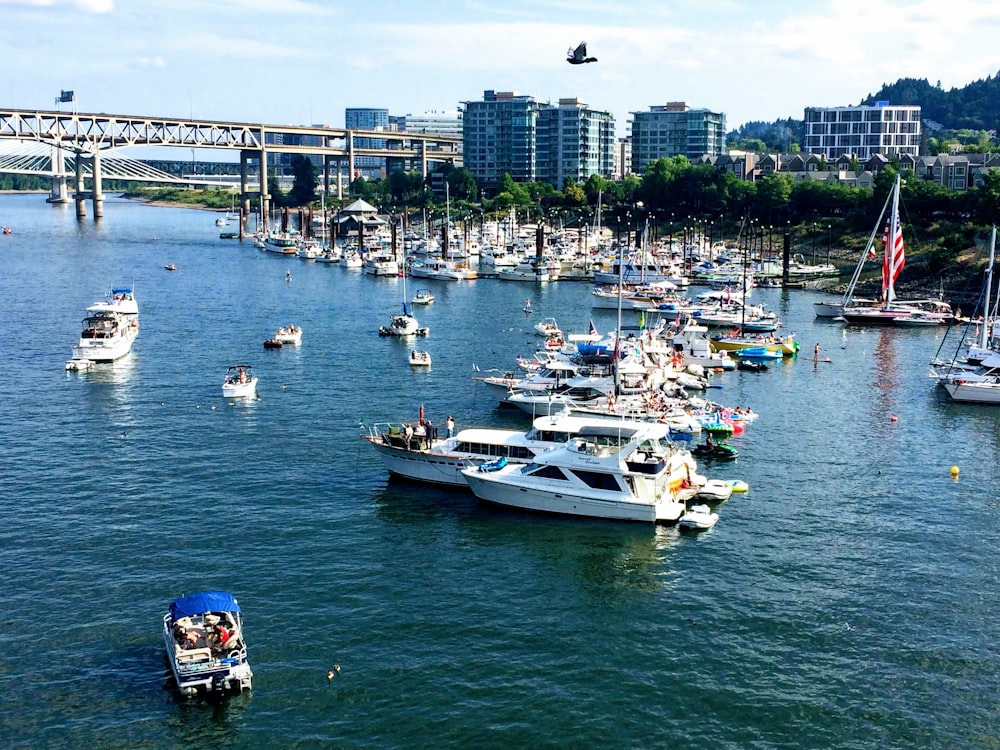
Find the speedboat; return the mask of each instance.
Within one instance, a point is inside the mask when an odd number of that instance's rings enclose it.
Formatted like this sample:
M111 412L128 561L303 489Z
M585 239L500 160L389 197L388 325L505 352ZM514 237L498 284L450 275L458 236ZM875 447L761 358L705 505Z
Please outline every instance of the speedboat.
M171 271L175 271L177 270L177 266L175 264L171 263L164 266L165 270Z
M93 362L112 362L128 354L137 335L139 327L137 302L130 288L116 288L111 291L106 300L87 307L87 317L82 321L83 327L79 340L73 347L72 360L89 360Z
M409 364L414 367L431 367L431 356L429 352L425 351L411 350L409 357Z
M564 334L557 324L555 318L547 317L535 325L534 329L537 335L545 337L553 337L558 336L560 337Z
M228 593L219 591L207 591L182 597L172 603L163 618L163 635L169 664L178 689L186 696L235 693L251 689L253 675L248 661L240 607L235 597Z
M414 296L412 300L412 304L420 304L425 305L432 304L435 300L435 298L431 291L426 289L419 289Z
M488 502L521 509L558 514L618 520L674 523L686 511L686 501L695 494L691 478L697 468L689 452L671 446L668 425L649 423L612 423L594 424L586 427L560 447L537 455L530 464L511 464L494 470L466 469L462 472L476 496Z
M712 512L708 505L700 504L689 507L678 521L678 525L682 528L694 530L706 530L712 528L718 520L718 513Z
M229 367L222 388L223 398L241 398L255 396L258 379L253 373L250 365L234 365Z
M285 345L297 345L301 344L302 334L302 329L291 324L285 327L279 327L274 338L278 341Z

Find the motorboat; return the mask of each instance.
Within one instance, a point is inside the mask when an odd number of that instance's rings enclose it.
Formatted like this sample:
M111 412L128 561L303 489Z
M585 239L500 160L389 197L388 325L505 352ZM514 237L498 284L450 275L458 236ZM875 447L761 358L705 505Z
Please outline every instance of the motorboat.
M490 503L532 511L617 520L675 523L686 510L686 503L695 493L691 480L696 468L690 453L673 447L669 439L669 429L666 425L634 422L611 424L586 426L560 447L537 455L530 464L510 464L492 471L470 468L462 472L476 496Z
M215 225L218 227L223 227L228 225L228 221L225 216L221 216L215 219Z
M278 233L276 234L267 234L263 239L263 249L268 252L287 255L296 255L298 251L299 241L299 237L286 233Z
M175 264L171 263L164 266L165 270L171 271L175 271L177 270L177 266Z
M712 511L708 505L701 504L692 506L685 511L678 521L678 526L685 529L694 530L706 530L711 528L718 522L718 514Z
M409 357L409 364L414 367L430 367L432 362L430 353L426 351L411 350Z
M276 338L272 338L264 341L263 345L265 349L279 349L283 347L283 342Z
M536 334L543 337L562 336L563 332L559 327L555 319L548 316L533 326Z
M411 301L414 304L427 305L432 304L435 300L433 293L427 289L418 289Z
M734 491L733 485L726 481L714 479L710 479L705 482L705 484L699 487L694 498L696 500L710 502L722 502L729 499Z
M302 328L289 323L288 326L278 328L274 338L278 341L285 345L300 345L302 337Z
M206 591L182 597L171 603L163 619L163 636L168 660L177 688L187 697L202 695L221 695L251 690L253 674L248 660L240 606L232 594L219 591Z
M138 333L139 328L137 303L131 288L113 288L105 301L95 303L87 308L87 315L82 322L82 332L73 349L71 362L75 360L88 360L92 362L112 362L128 354Z
M258 379L252 372L251 365L230 365L222 387L222 393L224 398L243 398L255 396Z
M740 359L736 366L738 370L753 372L763 372L768 371L769 367L764 361L756 361L752 359Z
M429 436L407 435L404 423L376 423L361 437L376 450L390 474L408 480L464 488L469 487L462 470L501 458L512 464L530 463L537 455L561 446L588 426L624 424L634 426L632 422L620 420L614 417L557 413L535 418L528 431L480 427L465 428L451 437L436 438L433 426ZM699 487L708 481L692 469L691 483Z
M414 263L411 268L411 275L415 278L424 278L444 280L469 280L478 278L478 272L467 264L458 261L434 258L429 258Z

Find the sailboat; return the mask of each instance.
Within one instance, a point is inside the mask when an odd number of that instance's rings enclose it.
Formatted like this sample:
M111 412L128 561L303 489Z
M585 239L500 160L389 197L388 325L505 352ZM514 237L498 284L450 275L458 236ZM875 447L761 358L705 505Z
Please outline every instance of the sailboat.
M990 303L996 243L996 226L991 231L990 251L984 292L983 315L977 341L968 347L963 357L957 357L949 362L933 361L930 377L935 378L954 401L976 403L1000 403L1000 352L994 347L996 330L996 309L990 311Z
M416 317L411 314L409 310L406 292L406 278L407 274L404 249L404 261L401 274L402 282L402 313L391 314L389 326L380 326L378 332L380 336L397 336L401 337L414 336L427 336L430 328L420 327ZM396 226L393 225L394 240L393 245L394 259L395 253Z
M950 306L939 300L917 300L907 301L896 299L895 284L905 264L904 242L899 214L900 177L898 173L887 204L890 208L883 236L882 286L882 306L870 306L846 305L841 316L848 324L868 326L892 326L924 323L943 324L954 318ZM881 224L881 216L876 231Z

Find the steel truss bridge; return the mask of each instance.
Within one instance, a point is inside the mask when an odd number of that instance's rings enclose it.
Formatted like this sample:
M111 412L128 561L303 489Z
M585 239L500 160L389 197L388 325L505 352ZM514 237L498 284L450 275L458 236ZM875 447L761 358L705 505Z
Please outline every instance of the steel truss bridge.
M418 170L426 177L429 161L460 163L460 136L409 132L353 130L322 127L289 126L69 112L0 109L0 172L45 176L51 178L50 202L69 202L67 181L74 178L77 215L85 216L85 201L92 200L95 219L103 214L103 179L190 185L228 185L232 182L205 175L184 177L168 174L121 153L122 148L142 146L215 149L239 151L241 204L248 213L250 197L259 193L265 216L268 210L267 175L269 154L288 153L323 157L323 190L330 193L331 167L335 173L337 196L343 195L342 172L353 175L359 157L376 157L398 161L405 170Z

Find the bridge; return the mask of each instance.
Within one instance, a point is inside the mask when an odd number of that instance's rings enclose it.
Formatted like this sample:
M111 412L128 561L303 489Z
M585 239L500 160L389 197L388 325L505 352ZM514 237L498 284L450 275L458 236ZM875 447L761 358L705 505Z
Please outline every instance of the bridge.
M269 215L268 175L268 154L287 153L322 157L323 192L330 193L331 168L335 168L337 197L343 197L342 171L353 176L359 157L379 157L399 161L405 170L418 169L426 177L430 161L460 163L460 136L444 134L340 129L314 126L290 126L54 111L0 109L0 172L41 175L51 177L50 203L69 203L68 179L75 176L74 198L78 216L86 216L86 201L91 200L95 219L103 216L103 179L189 185L230 184L207 176L181 177L170 175L120 153L123 148L142 146L218 149L239 152L241 209L244 216L249 214L251 196L260 195L263 215Z

